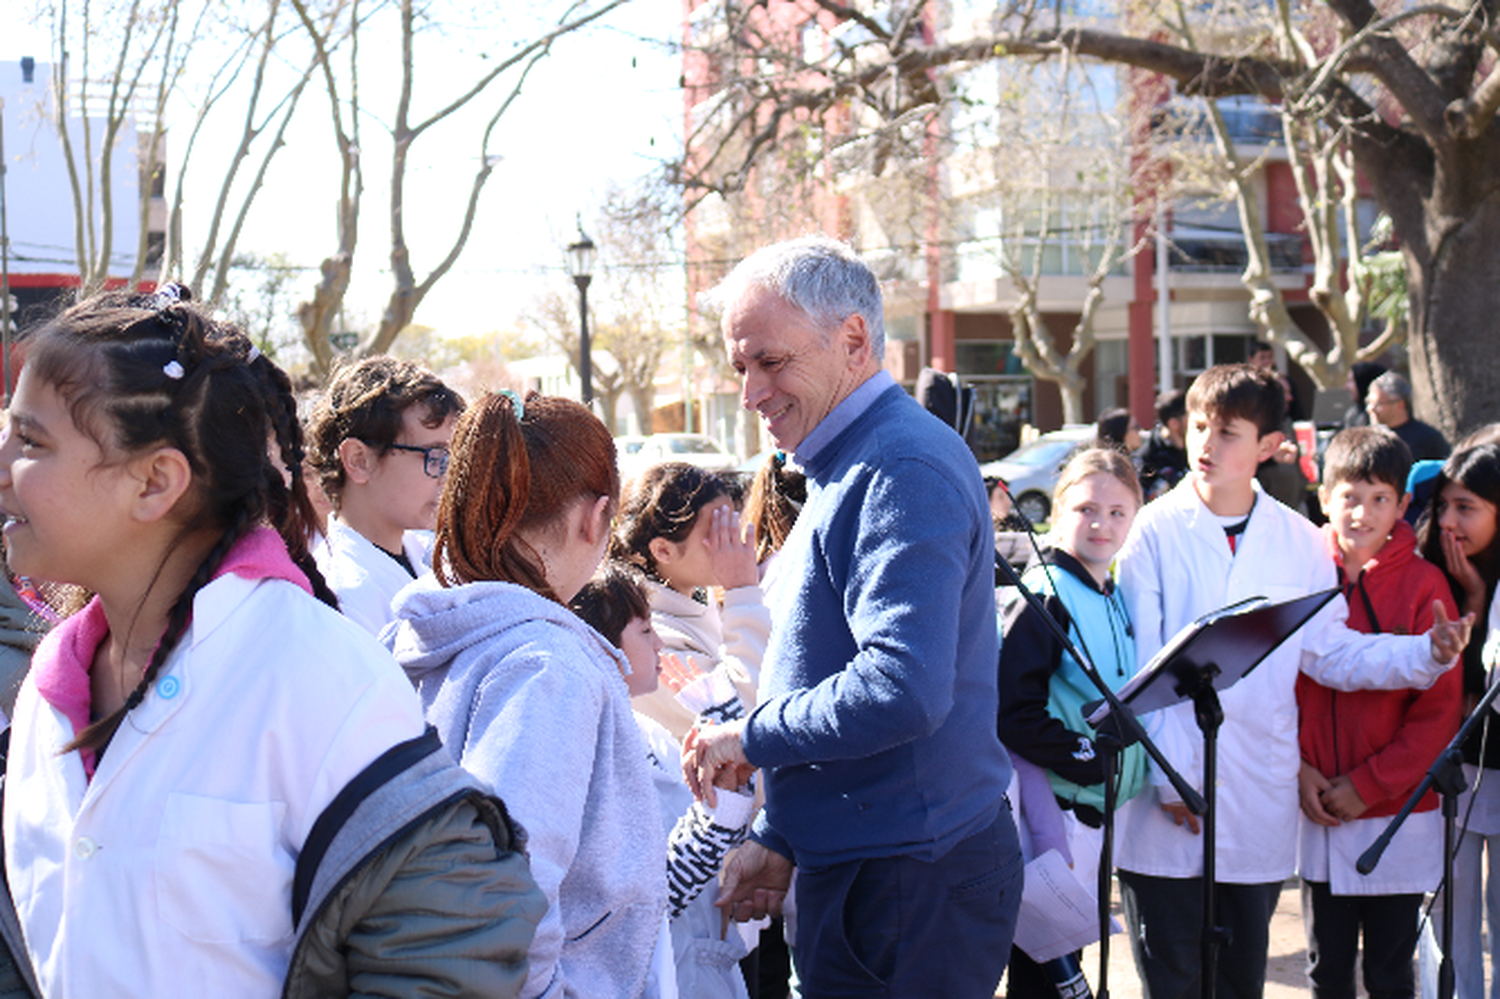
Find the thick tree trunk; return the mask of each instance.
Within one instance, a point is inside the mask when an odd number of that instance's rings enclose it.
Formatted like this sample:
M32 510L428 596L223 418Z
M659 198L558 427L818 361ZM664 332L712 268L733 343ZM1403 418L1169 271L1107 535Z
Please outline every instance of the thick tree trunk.
M1440 243L1434 256L1423 259L1407 250L1411 308L1411 328L1408 340L1416 415L1440 428L1453 442L1484 424L1500 422L1500 278L1500 243L1494 236L1500 229L1500 194L1493 191Z
M1452 140L1435 151L1408 131L1393 142L1374 142L1355 135L1356 159L1373 184L1379 205L1390 215L1407 264L1410 311L1409 349L1416 416L1435 425L1454 441L1484 424L1500 421L1500 283L1500 242L1494 235L1500 231L1500 130L1493 126L1477 141Z

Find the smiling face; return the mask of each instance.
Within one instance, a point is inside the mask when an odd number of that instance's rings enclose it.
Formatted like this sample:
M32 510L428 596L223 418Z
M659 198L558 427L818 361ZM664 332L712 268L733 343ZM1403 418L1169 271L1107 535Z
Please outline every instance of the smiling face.
M630 665L632 672L624 677L627 688L631 697L649 694L657 689L661 667L660 656L664 643L655 630L649 617L636 617L627 622L621 633L620 647Z
M1138 509L1137 496L1112 474L1096 472L1079 479L1058 497L1052 532L1060 546L1075 556L1102 586L1110 565L1125 540Z
M793 451L842 400L879 368L872 356L864 319L857 313L848 316L837 330L827 331L816 327L807 315L772 291L751 284L724 314L722 327L730 362L743 380L743 408L759 413L772 440L782 450Z
M1270 458L1280 444L1282 434L1274 432L1261 436L1255 423L1244 417L1226 419L1195 410L1189 413L1186 443L1190 465L1195 474L1194 484L1200 496L1213 513L1224 517L1248 513L1253 502L1255 473L1260 463Z
M1320 501L1333 527L1346 570L1354 574L1378 552L1388 539L1397 522L1405 513L1410 498L1388 483L1359 479L1338 481L1331 488L1323 487L1319 490Z
M1484 499L1456 482L1448 482L1434 502L1434 514L1438 526L1444 533L1451 534L1466 557L1472 558L1486 550L1494 539L1497 532L1497 505Z
M107 461L101 445L74 424L66 399L51 385L37 382L23 369L0 443L0 510L5 516L4 530L11 568L18 574L49 581L73 583L100 590L96 573L117 562L119 546L129 525L129 492L131 480L125 463Z

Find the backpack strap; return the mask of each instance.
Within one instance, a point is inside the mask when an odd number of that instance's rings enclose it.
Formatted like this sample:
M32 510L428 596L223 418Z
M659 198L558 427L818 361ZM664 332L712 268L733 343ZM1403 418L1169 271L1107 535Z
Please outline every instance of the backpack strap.
M436 729L429 724L421 736L395 745L369 765L347 784L322 812L313 825L296 863L291 902L293 925L299 924L308 900L316 873L325 854L348 819L369 796L392 779L442 748Z

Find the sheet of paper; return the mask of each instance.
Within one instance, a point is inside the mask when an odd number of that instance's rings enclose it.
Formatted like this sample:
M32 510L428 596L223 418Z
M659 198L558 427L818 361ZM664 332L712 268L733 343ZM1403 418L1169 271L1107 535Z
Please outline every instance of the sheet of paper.
M1072 952L1098 940L1098 916L1093 890L1081 882L1057 850L1050 850L1026 864L1023 894L1014 942L1035 961L1042 963ZM1120 927L1111 919L1111 932L1118 932Z

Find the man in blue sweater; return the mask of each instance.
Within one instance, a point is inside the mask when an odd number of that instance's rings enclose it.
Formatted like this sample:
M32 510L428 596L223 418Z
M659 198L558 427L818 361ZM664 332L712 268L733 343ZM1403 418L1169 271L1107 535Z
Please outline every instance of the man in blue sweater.
M765 770L766 807L745 847L727 865L721 903L745 919L778 908L794 864L798 868L796 958L805 995L991 997L1005 967L1019 903L1022 869L1015 829L1003 796L1011 770L996 733L998 637L993 602L993 529L978 465L960 437L922 409L883 369L883 313L877 279L847 246L822 236L769 246L745 259L716 291L729 357L744 381L743 405L759 413L777 447L794 452L808 479L808 500L784 549L757 709L745 720L693 730L684 747L684 769L696 792L713 799L713 779L724 768Z

